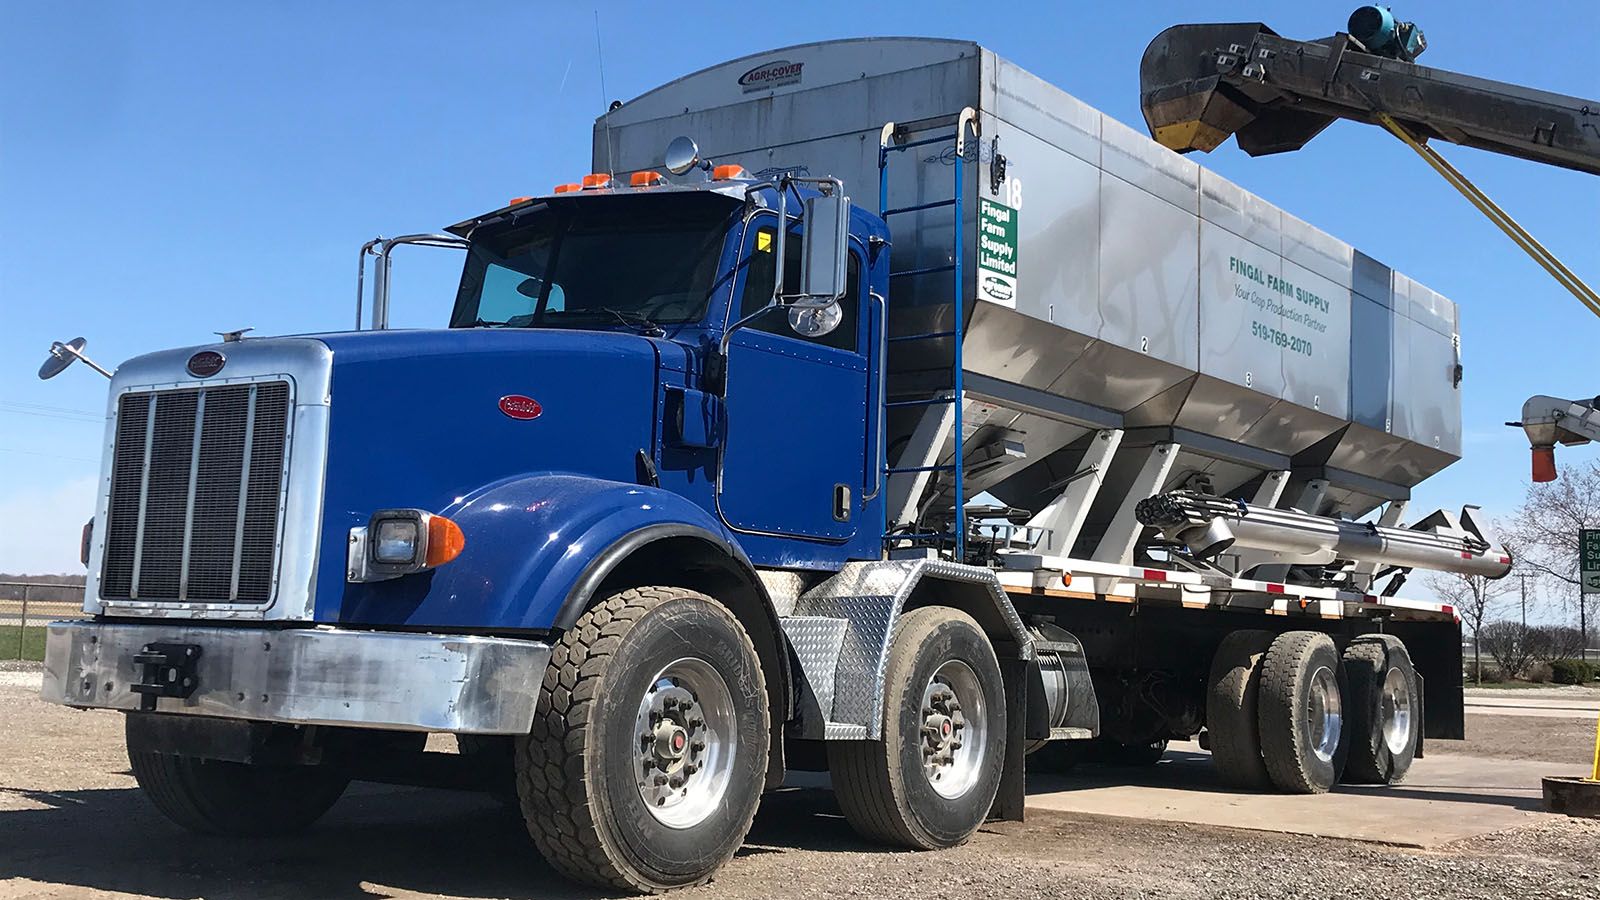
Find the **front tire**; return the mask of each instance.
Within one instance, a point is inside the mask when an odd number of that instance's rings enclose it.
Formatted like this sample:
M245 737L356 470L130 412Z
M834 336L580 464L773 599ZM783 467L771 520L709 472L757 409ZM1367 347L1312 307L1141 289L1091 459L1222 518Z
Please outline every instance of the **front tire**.
M936 849L963 844L987 818L998 790L1005 757L1006 713L1002 678L994 651L976 622L967 614L945 607L924 607L903 614L895 624L884 683L882 740L828 742L829 767L837 799L846 818L860 835L872 841L914 849Z
M130 768L140 787L161 813L180 826L193 832L240 837L261 837L292 833L310 826L338 800L348 785L348 778L333 768L317 766L265 766L196 758L150 751L129 751Z
M769 729L766 687L759 659L747 633L727 609L701 593L674 587L643 587L617 593L584 614L553 650L531 734L518 739L516 762L518 789L525 823L546 861L575 881L650 893L703 883L738 850L753 820L764 785Z

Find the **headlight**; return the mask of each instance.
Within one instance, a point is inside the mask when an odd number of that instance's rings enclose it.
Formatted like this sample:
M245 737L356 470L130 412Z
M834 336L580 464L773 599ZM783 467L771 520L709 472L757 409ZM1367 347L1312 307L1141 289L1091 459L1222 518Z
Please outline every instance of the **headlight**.
M349 581L358 583L387 580L437 567L455 559L464 550L464 536L459 526L446 517L415 509L385 509L373 513L366 527L351 529L347 576Z
M372 542L372 560L384 564L406 564L415 562L419 557L419 536L422 532L419 521L411 518L388 518L379 520L375 518L367 531Z

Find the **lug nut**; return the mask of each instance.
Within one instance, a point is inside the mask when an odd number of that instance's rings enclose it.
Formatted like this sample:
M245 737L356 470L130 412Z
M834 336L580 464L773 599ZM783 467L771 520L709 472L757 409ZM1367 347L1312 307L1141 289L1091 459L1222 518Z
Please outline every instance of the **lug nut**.
M687 774L693 774L698 771L699 767L695 764L689 763L684 766L684 772Z
M661 774L657 774L654 778L654 784L658 786L667 784L669 780L668 776Z
M656 766L656 760L652 757L645 757L642 764L645 771L647 772Z
M682 787L684 780L682 776L673 776L669 782L669 786L674 789Z
M678 702L677 698L668 696L662 702L663 707L667 709L672 709L678 706Z
M701 740L694 740L691 745L692 750L697 752L704 751L706 747L705 741Z

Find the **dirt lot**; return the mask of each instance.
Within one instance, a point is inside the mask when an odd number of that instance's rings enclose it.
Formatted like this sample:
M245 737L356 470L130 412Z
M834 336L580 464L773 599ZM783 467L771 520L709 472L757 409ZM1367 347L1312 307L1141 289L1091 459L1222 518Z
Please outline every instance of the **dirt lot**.
M1592 757L1596 730L1594 721L1575 718L1546 718L1491 715L1469 715L1467 719L1467 739L1463 741L1428 741L1425 751L1429 753L1465 754L1502 759L1532 760L1569 763L1585 763Z
M105 896L253 898L597 896L566 885L538 859L515 820L484 796L358 785L315 829L300 837L243 842L193 837L166 824L134 788L120 745L120 716L107 713L78 713L40 703L15 675L0 677L0 898ZM1538 816L1529 825L1423 852L1315 838L1049 813L1032 814L1027 823L992 826L963 848L932 855L878 851L854 838L825 790L794 790L767 797L746 848L713 884L681 895L686 899L783 897L962 898L1105 897L1351 897L1590 898L1600 892L1600 823ZM1524 719L1501 723L1474 716L1468 751L1539 744L1566 738L1531 739L1528 730L1553 723Z

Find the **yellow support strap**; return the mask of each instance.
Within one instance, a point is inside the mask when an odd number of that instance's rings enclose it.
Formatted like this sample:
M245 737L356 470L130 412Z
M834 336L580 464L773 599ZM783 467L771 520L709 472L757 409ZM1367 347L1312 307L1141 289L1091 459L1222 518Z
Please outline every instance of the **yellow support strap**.
M1381 124L1414 151L1460 193L1594 314L1600 317L1600 295L1572 271L1464 175L1434 150L1413 135L1385 112L1377 115ZM1597 735L1596 777L1600 779L1600 735Z

